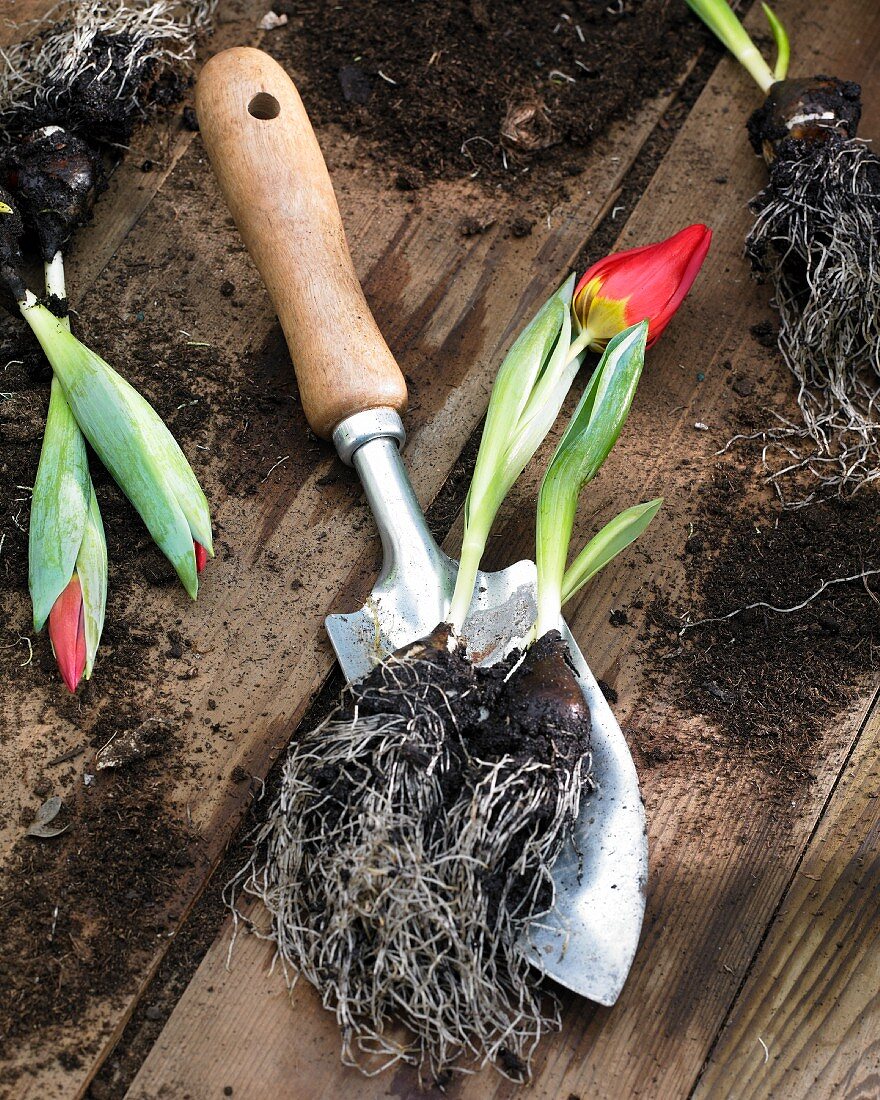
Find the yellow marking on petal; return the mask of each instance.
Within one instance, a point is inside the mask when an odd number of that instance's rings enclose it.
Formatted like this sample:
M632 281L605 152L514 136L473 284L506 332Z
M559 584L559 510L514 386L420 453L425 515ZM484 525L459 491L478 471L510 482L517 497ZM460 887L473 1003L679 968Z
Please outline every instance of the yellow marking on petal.
M9 205L4 202L0 201L0 213L7 214L13 214L13 209Z
M590 347L600 351L610 339L627 328L629 323L626 318L626 308L629 298L623 299L611 299L595 296L590 303L587 315L583 320L585 327L589 329L592 338Z

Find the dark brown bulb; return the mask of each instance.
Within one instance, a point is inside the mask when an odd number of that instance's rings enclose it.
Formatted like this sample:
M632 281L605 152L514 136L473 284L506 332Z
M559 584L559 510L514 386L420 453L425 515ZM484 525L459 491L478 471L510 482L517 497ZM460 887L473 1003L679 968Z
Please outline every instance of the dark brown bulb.
M772 85L763 106L753 113L748 123L749 134L754 149L769 163L774 160L780 142L786 139L800 140L809 143L824 141L834 134L849 138L856 136L861 114L860 88L858 84L826 76L786 79Z
M58 252L63 250L74 231L89 219L97 196L106 185L100 159L97 153L79 138L58 127L47 126L31 134L16 146L6 165L7 183L16 193L27 227L36 234L43 260L48 262Z

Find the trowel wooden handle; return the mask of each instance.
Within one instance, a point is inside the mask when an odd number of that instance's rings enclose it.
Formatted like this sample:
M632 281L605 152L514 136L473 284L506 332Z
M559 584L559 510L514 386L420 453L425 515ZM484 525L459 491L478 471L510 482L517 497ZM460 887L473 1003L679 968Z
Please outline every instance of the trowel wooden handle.
M204 144L233 218L269 292L282 325L296 371L303 408L313 431L327 439L341 420L357 412L386 406L404 412L407 398L405 381L369 310L351 260L334 192L319 145L297 90L283 68L267 54L254 48L237 47L217 54L202 69L196 89L197 112Z

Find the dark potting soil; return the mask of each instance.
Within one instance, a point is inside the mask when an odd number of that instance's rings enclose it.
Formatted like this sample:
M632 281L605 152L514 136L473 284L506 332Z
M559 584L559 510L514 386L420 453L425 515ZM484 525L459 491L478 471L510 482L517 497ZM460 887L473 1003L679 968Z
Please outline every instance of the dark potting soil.
M828 716L842 711L877 668L877 648L880 643L880 574L830 586L814 599L808 600L827 581L880 570L880 494L867 488L852 498L834 498L794 510L782 510L775 501L760 497L748 476L727 462L717 472L684 549L689 590L685 601L658 594L647 613L647 633L654 659L647 670L654 689L669 693L683 712L704 715L734 747L758 763L760 772L790 785L810 776L818 738L828 729ZM760 605L727 618L732 611L760 603L788 609L810 600L801 609L785 614Z
M134 977L157 941L169 932L168 904L183 874L198 862L196 839L183 818L169 815L166 804L169 779L168 755L175 747L169 743L158 758L132 765L119 775L100 773L100 791L83 786L53 823L69 825L67 833L52 839L23 838L15 847L2 872L3 920L0 924L0 982L5 994L0 1005L0 1035L5 1046L58 1023L68 1023L82 1015L92 998L111 995ZM71 1058L86 1053L79 1049L65 1053Z
M368 151L397 170L397 186L416 190L425 180L473 176L507 185L538 175L546 186L579 172L589 145L614 119L630 117L645 99L668 88L708 37L684 5L658 0L545 0L513 5L496 0L439 0L429 3L353 0L343 5L328 5L319 0L275 0L274 9L289 16L289 24L265 37L263 45L295 74L314 123L334 122L369 140Z

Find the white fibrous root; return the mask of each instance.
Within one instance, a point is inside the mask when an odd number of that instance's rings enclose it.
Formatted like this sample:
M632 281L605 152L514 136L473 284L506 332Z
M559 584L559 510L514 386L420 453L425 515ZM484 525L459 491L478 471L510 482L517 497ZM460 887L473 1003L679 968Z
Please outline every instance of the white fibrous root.
M762 439L769 477L785 505L802 506L822 495L852 493L880 476L880 159L861 141L833 135L822 142L783 141L770 168L771 182L751 203L757 219L745 247L757 273L775 284L775 305L780 315L779 348L798 385L798 402L804 423L781 418L778 425L744 438ZM782 463L768 464L768 452L778 448L786 455ZM803 473L810 475L805 496L803 492Z
M193 58L198 34L209 29L218 0L129 0L113 4L103 0L62 0L40 19L17 24L23 41L0 50L0 123L21 131L29 113L43 123L59 99L85 82L105 79L112 68L113 97L129 101L132 109L145 106L138 100L145 73L185 64Z
M473 672L447 683L430 660L402 661L392 657L373 675L367 700L353 690L353 702L292 747L284 767L280 793L258 833L253 858L231 887L262 900L272 917L270 932L291 982L301 973L316 989L341 1028L343 1061L371 1075L402 1061L416 1066L423 1084L445 1084L455 1072L469 1072L489 1062L514 1081L527 1078L532 1055L544 1031L559 1026L559 1004L539 986L540 975L528 955L527 925L553 910L555 896L549 869L571 835L582 793L589 788L589 753L546 761L507 755L485 760L469 753L465 726L478 719Z

